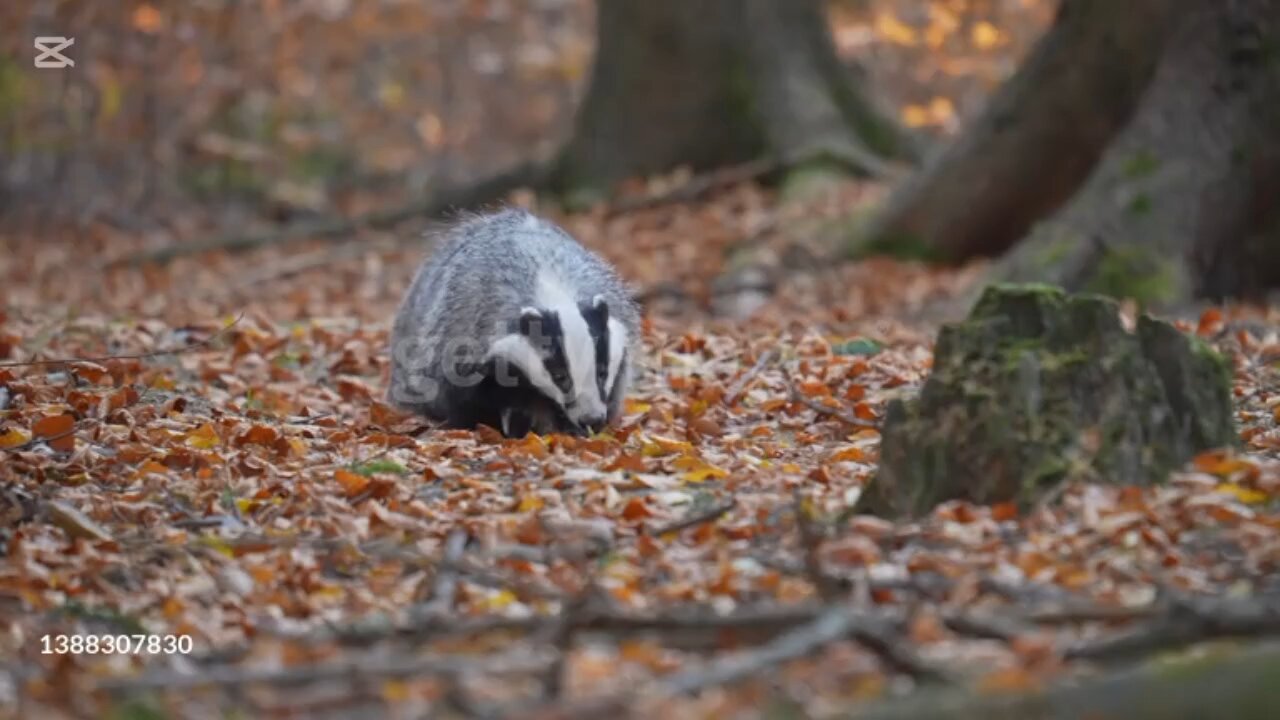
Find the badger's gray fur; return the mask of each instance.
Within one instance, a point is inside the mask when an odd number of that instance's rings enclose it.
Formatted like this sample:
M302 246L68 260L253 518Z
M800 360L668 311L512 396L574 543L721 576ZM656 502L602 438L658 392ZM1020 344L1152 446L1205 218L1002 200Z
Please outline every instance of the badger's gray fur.
M418 271L397 313L391 336L392 370L388 400L454 427L493 426L509 436L523 436L527 431L584 433L597 430L617 418L629 381L639 333L639 314L627 290L610 266L553 224L522 210L508 210L472 217L450 227Z

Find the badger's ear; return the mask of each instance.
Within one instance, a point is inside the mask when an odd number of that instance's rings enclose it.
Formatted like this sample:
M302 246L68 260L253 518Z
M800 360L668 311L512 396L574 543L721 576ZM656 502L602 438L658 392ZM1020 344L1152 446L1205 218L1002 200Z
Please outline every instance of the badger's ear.
M532 336L541 324L543 319L543 314L541 310L535 307L523 307L516 321L516 329L521 335L528 336Z

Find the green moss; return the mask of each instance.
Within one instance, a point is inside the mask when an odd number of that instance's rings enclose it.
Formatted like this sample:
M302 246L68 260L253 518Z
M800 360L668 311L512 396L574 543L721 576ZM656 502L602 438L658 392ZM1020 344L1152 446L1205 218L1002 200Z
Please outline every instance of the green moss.
M339 147L329 146L320 146L295 156L291 159L288 170L290 175L303 181L329 181L353 174L357 165L351 153Z
M845 181L849 175L844 164L830 158L820 156L793 167L785 174L780 191L780 197L784 203L788 203L803 200Z
M16 115L23 101L24 93L24 86L23 75L16 61L8 58L0 57L0 119L7 119Z
M1160 166L1160 162L1156 156L1147 150L1143 149L1135 153L1126 160L1122 169L1123 176L1131 180L1136 180L1152 176L1157 172Z
M846 246L846 257L854 260L881 256L910 261L933 262L941 262L945 261L936 248L927 243L921 236L911 233L883 233L873 236L863 233L852 235L853 239Z
M1136 244L1121 244L1108 247L1097 261L1092 276L1084 288L1089 291L1117 298L1131 298L1144 305L1161 305L1175 301L1179 292L1179 276L1178 267L1174 259L1160 256L1157 250Z
M725 106L729 122L726 129L732 138L731 142L737 146L750 149L752 154L763 154L767 148L766 133L761 121L756 94L756 82L751 70L750 61L744 55L737 54L729 61L724 91L726 97Z
M1080 239L1076 236L1060 235L1058 237L1040 242L1036 249L1034 261L1039 268L1046 269L1053 268L1068 258L1077 247Z
M410 471L401 464L390 460L382 459L361 463L356 463L350 466L350 469L357 474L368 477L377 474L387 474L406 475Z
M1140 217L1148 215L1152 212L1153 206L1153 202L1149 195L1143 193L1139 193L1132 198L1126 208L1129 213Z
M242 196L257 197L266 191L267 181L251 164L235 159L228 159L222 162L191 167L180 174L180 181L195 197L214 197L228 194Z
M170 716L158 706L140 698L132 698L112 706L106 716L110 720L165 720Z
M1048 285L994 285L986 288L966 321L944 327L937 340L933 370L916 398L890 405L882 427L881 466L867 494L870 509L888 514L918 514L947 499L961 498L980 503L1015 501L1025 506L1036 501L1041 491L1070 476L1123 484L1159 483L1169 471L1201 450L1218 446L1233 433L1230 382L1221 359L1204 360L1201 353L1211 353L1166 323L1141 319L1136 335L1124 329L1116 301L1097 295L1071 295Z

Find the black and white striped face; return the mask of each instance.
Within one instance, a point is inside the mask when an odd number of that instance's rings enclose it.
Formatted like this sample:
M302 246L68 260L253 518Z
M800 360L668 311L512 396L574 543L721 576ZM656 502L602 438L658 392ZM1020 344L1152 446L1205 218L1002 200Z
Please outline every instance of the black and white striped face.
M604 297L597 296L584 303L577 303L555 283L541 282L538 299L542 305L523 308L519 317L512 321L509 332L493 343L488 358L505 360L533 387L560 407L569 421L583 430L594 432L604 427L608 418L608 401L621 373L627 344L627 333L622 323L611 317Z

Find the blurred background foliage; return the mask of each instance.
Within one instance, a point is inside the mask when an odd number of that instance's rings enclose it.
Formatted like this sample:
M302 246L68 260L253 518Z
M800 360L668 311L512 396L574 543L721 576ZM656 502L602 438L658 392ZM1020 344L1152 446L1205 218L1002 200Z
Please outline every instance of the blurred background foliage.
M463 184L531 158L547 157L565 139L588 75L594 50L592 0L349 0L5 0L0 12L0 223L55 220L82 223L99 220L130 228L162 225L184 236L191 225L221 224L253 216L282 220L316 214L356 214L440 188ZM952 134L1011 72L1054 15L1054 0L834 0L828 4L832 33L841 57L877 101L896 112L903 124L932 136ZM32 68L34 36L73 36L74 69Z

